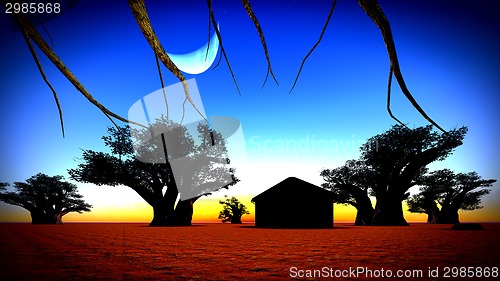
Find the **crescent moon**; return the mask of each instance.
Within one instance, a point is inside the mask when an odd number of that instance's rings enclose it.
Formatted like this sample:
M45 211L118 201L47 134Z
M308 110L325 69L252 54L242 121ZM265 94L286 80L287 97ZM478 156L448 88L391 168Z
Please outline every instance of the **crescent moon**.
M167 53L175 65L183 72L190 74L199 74L205 72L213 63L216 59L219 47L219 41L215 31L210 38L210 45L208 42L196 50L188 53L180 54L175 54ZM207 48L208 50L208 56L207 53Z

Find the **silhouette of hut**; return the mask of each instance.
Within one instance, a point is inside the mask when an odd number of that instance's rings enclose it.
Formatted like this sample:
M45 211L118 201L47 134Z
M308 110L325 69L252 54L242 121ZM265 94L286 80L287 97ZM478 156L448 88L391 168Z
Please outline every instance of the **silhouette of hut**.
M332 193L315 185L294 177L289 177L253 198L252 201L255 205L255 227L278 228L329 228L333 227L333 202Z

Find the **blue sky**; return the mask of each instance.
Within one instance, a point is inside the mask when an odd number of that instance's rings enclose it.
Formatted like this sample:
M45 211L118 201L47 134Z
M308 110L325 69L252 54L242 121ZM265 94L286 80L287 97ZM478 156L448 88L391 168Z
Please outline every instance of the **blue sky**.
M197 75L185 75L196 80L207 115L233 116L241 121L246 143L247 161L240 169L242 181L234 188L234 192L252 196L288 176L297 176L320 185L319 169L339 166L348 159L357 158L359 144L374 135L389 129L394 122L386 112L386 92L389 61L379 30L354 0L339 0L322 42L308 60L293 92L288 94L302 59L318 38L331 5L330 1L281 0L277 1L252 1L253 8L264 30L274 72L279 82L278 87L271 78L261 90L267 67L259 36L239 1L214 1L214 13L219 22L225 48L241 91L241 97L237 92L224 60L216 69ZM500 150L497 143L500 135L499 117L500 70L499 5L492 1L410 1L379 1L391 23L402 71L411 92L427 113L446 130L465 125L470 128L464 143L447 161L433 164L432 169L447 167L459 172L476 171L485 178L500 178ZM61 136L57 111L51 93L42 80L20 33L12 30L6 14L0 14L0 30L3 41L0 54L2 75L0 89L2 97L1 112L0 181L22 181L39 172L67 175L66 170L76 166L82 149L104 150L101 138L111 123L77 91L39 51L39 56L47 76L59 94L66 128L66 139ZM124 116L135 101L161 87L152 51L140 31L127 5L120 1L79 1L73 9L44 24L54 40L54 49L92 95L111 110ZM205 1L146 1L153 26L167 52L176 53L190 52L207 42L208 12ZM410 127L426 125L425 121L403 96L397 85L393 84L392 112ZM496 190L486 198L486 210L499 209L500 191ZM167 86L179 81L163 67L164 82ZM96 188L81 192L91 197ZM321 146L326 142L335 146ZM292 146L301 143L303 148Z

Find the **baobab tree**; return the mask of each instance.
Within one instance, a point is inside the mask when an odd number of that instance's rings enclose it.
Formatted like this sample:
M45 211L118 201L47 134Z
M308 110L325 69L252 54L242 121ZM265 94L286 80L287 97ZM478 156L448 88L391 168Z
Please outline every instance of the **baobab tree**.
M71 178L79 182L93 183L97 185L124 186L131 188L147 202L153 209L153 218L149 225L153 226L182 225L191 225L193 213L193 205L201 196L208 195L215 191L210 183L224 183L217 188L227 188L238 181L231 168L221 165L219 161L229 161L225 156L225 141L220 133L212 131L208 128L208 124L201 122L190 132L187 126L172 122L163 117L152 124L149 129L135 129L128 127L109 127L108 135L103 137L104 144L109 148L109 152L87 150L83 151L82 161L77 168L68 170ZM187 171L181 175L175 174L172 162L182 158L181 174L186 166ZM168 132L176 132L172 134L159 134L151 138L150 132ZM183 198L184 191L194 195ZM197 188L196 194L189 190L193 186ZM228 174L231 181L226 182ZM130 132L135 130L133 138ZM188 165L196 161L196 165ZM177 200L180 193L182 198ZM198 132L199 138L194 136Z
M242 224L241 217L246 214L250 214L245 205L240 203L238 199L234 197L229 198L228 199L226 195L226 200L222 201L220 199L219 204L223 205L223 210L221 210L218 217L223 223L228 222L232 224Z
M490 193L490 189L486 188L492 186L497 181L494 179L482 179L476 172L462 173L455 173L448 169L444 169L435 171L423 177L420 181L421 188L419 193L408 198L407 202L410 212L419 213L424 213L428 215L427 223L438 224L454 224L459 223L459 210L469 211L482 208L481 203L481 198Z
M359 160L349 160L345 165L333 170L324 170L321 174L326 181L323 186L333 191L339 203L355 205L363 208L363 212L369 214L371 205L367 203L369 189L376 198L376 203L372 218L368 224L368 217L362 216L358 209L358 214L362 220L362 224L379 225L407 225L403 212L402 202L410 196L409 189L421 183L423 175L427 172L427 165L435 161L443 160L452 153L454 149L461 145L468 128L463 127L440 134L432 129L432 125L410 129L402 125L395 125L387 131L370 138L360 149L361 153Z
M84 202L83 196L77 193L77 185L64 181L62 176L50 176L40 173L22 182L14 182L15 191L6 191L7 183L0 183L0 201L13 205L22 207L30 212L33 224L61 224L63 216L71 212L75 212L80 213L85 212L89 212L92 206Z
M361 155L360 159L377 172L375 179L376 184L372 188L375 194L377 201L375 208L375 214L371 224L378 225L408 225L403 214L402 203L409 195L408 190L417 184L419 177L426 172L426 166L435 161L443 160L452 153L454 149L462 144L468 127L463 127L440 134L432 129L432 125L410 129L402 125L394 125L390 130L369 139L366 144L361 147Z

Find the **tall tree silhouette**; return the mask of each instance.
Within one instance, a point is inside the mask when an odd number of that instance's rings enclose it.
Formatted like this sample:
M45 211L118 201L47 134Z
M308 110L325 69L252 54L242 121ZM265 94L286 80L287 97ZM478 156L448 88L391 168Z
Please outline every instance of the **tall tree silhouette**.
M493 179L483 180L476 172L462 173L455 173L448 169L444 169L435 171L423 177L421 183L420 193L414 195L408 198L407 202L410 212L419 213L424 213L428 215L428 223L454 224L459 222L458 210L473 210L482 208L480 199L491 191L485 187L490 187L497 180Z
M421 182L423 176L428 170L426 166L432 162L445 159L457 147L462 144L463 139L467 131L466 126L441 134L434 131L432 125L410 129L403 125L393 125L390 130L371 138L360 147L361 155L359 160L348 160L344 166L331 170L325 170L320 173L326 182L322 186L333 191L338 203L354 205L358 210L356 224L363 225L408 225L403 215L402 201L408 198L409 194L408 190ZM373 212L370 207L368 195L375 195L376 203L372 218L369 221L369 214Z
M326 169L320 172L320 176L322 176L325 182L321 186L326 189L332 191L334 195L334 202L340 204L350 205L356 208L357 212L355 221L355 225L370 225L374 214L374 210L369 195L369 190L374 183L373 178L373 171L361 161L357 160L348 160L345 165L334 169Z
M462 144L467 128L463 127L441 134L434 131L432 125L410 129L403 125L395 125L389 130L371 138L361 148L361 160L376 171L374 179L376 183L372 188L377 199L374 218L371 224L380 225L408 225L403 215L402 202L409 196L408 189L416 184L416 180L424 173L427 165L435 161L444 159L451 154L454 149Z
M236 197L232 196L234 197L228 198L227 197L225 201L220 200L219 203L223 206L222 209L219 214L219 219L222 219L222 222L226 222L237 223L235 224L241 223L241 218L243 215L247 215L251 213L248 211L246 206L240 203Z
M71 183L63 181L63 176L50 176L40 173L22 182L14 182L15 191L11 192L6 191L7 183L0 183L0 200L12 205L20 206L30 212L33 224L61 224L63 216L71 212L89 212L92 206L84 202L81 195L77 193L77 186Z
M123 127L119 129L112 127L108 129L109 135L102 137L106 146L111 149L110 153L83 150L83 163L79 164L77 168L69 170L69 173L74 180L96 184L113 186L122 185L129 187L139 194L153 209L153 217L150 226L177 225L190 225L193 213L193 203L203 195L209 195L213 190L202 190L194 197L176 202L180 191L171 164L172 159L180 157L203 164L195 171L191 171L184 176L182 181L188 181L197 186L202 186L210 181L214 181L224 173L228 172L228 168L218 165L217 160L229 161L225 156L225 143L221 134L210 130L208 124L200 123L193 129L170 121L163 117L158 119L149 129L135 129L128 127ZM159 134L150 139L150 132L165 132L174 130L175 134ZM231 169L229 169L233 181L220 188L226 188L237 181ZM195 138L193 130L199 134L199 138ZM137 138L132 138L130 134L131 130ZM222 146L212 146L218 143ZM169 150L167 155L167 146Z

